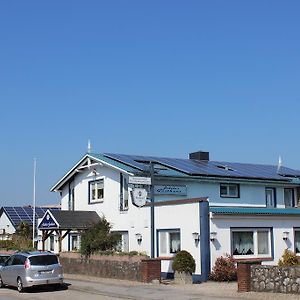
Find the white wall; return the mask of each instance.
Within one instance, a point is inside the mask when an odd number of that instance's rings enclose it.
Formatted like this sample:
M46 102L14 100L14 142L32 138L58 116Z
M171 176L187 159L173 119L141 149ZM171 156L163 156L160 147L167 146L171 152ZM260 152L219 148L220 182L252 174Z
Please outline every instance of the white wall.
M7 216L5 212L3 212L0 219L0 230L4 229L5 230L5 234L9 234L10 235L14 233L15 233L15 229L11 222ZM7 237L5 236L4 238L4 236L1 238L6 239Z

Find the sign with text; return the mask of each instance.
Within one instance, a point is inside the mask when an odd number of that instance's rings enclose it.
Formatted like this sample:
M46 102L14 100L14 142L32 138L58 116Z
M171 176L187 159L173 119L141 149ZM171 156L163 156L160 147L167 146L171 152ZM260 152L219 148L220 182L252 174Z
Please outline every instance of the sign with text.
M154 194L159 195L183 195L183 196L187 195L187 186L182 186L164 185L155 185L154 188Z
M141 207L145 205L147 200L147 196L148 194L146 189L140 188L135 188L134 190L133 188L132 194L133 204L138 207Z
M130 176L129 179L129 184L134 184L147 185L151 185L151 178L149 177L144 177Z
M40 229L46 229L50 228L48 229L58 228L57 224L56 223L53 219L49 213L48 212L42 220L38 227Z

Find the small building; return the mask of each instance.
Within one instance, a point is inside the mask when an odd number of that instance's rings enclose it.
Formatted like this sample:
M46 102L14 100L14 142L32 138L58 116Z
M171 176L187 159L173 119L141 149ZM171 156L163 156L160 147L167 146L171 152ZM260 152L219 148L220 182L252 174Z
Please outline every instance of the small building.
M205 281L217 257L229 253L236 259L262 260L264 264L275 264L286 247L300 254L300 211L297 207L300 195L300 171L282 166L210 161L208 152L200 152L191 153L187 159L129 155L86 153L50 190L60 193L62 210L71 211L95 211L100 216L105 216L112 225L114 230L122 234L122 251L139 251L162 260L162 275L166 277L172 276L172 258L180 248L189 251L196 260L196 270L193 281ZM71 238L62 240L62 250L71 250Z

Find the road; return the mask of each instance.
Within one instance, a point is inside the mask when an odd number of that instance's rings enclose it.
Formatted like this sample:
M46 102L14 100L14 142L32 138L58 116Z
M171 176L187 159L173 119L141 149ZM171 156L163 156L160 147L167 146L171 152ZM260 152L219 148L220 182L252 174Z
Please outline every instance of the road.
M19 294L15 288L6 288L0 289L0 300L17 300L21 299L40 300L80 300L84 299L91 300L114 300L118 299L139 300L208 300L237 300L237 298L231 298L209 297L204 295L200 295L194 290L179 290L169 286L156 284L157 285L138 284L126 285L122 284L103 282L105 283L77 280L66 280L66 285L62 288L37 288L31 289L24 293Z

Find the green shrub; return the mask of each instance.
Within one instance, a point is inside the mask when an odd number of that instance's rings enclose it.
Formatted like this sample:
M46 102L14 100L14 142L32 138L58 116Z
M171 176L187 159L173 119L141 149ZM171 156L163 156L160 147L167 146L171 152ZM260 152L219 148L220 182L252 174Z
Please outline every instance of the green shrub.
M227 254L224 256L218 257L216 260L215 264L209 277L210 280L219 281L233 281L237 279L237 271L236 264L232 256L231 256Z
M175 255L172 266L173 270L179 272L189 273L191 274L195 272L195 266L196 268L195 260L191 254L188 251L182 250Z
M15 246L12 240L0 240L0 248L2 249L11 250L9 249L14 249Z
M296 254L293 252L287 249L285 249L283 254L281 258L280 260L279 258L278 266L282 267L293 266L299 265L299 262Z
M110 223L103 217L102 217L99 222L95 224L90 228L85 231L82 235L81 240L81 246L80 250L81 254L85 256L85 257L89 257L90 255L100 251L112 251L116 249L121 238L121 234L111 232L112 227Z

